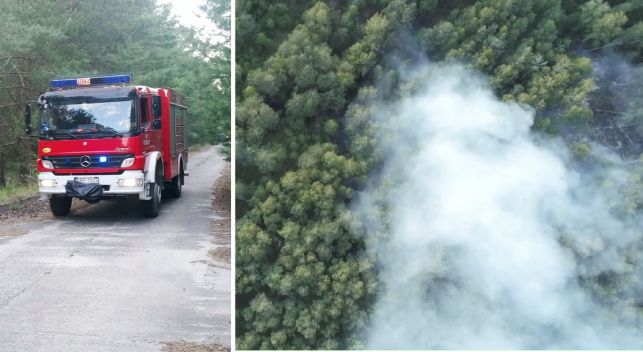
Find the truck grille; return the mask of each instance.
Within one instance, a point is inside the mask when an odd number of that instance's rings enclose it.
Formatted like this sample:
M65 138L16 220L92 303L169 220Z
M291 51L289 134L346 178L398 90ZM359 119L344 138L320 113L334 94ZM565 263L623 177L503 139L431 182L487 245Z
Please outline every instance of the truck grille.
M105 168L118 168L125 159L134 157L134 154L104 154L100 155L92 155L70 156L46 156L41 159L51 161L55 169L82 169ZM88 160L90 165L86 166L82 164L87 164ZM100 160L104 157L104 161Z

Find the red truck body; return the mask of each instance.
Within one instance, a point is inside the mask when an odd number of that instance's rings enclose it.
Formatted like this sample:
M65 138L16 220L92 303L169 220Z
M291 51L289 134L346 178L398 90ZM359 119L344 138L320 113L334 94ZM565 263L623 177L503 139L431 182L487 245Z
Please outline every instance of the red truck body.
M58 215L68 215L72 197L95 201L102 198L122 196L137 196L142 201L145 215L157 216L163 188L169 188L169 194L179 198L187 169L188 156L187 139L187 110L185 97L174 90L136 85L124 85L132 77L120 78L118 84L103 84L117 75L52 81L52 90L41 95L38 102L40 112L38 153L39 189L41 194L49 197L53 214ZM92 197L82 189L91 188Z

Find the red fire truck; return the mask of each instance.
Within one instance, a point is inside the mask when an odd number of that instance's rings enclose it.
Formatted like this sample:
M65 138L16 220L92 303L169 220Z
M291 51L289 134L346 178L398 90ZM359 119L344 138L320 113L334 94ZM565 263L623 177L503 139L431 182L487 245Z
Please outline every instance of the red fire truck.
M37 104L39 115L37 131L39 140L37 161L39 192L48 198L52 212L56 217L69 215L73 196L93 203L105 198L118 197L139 198L144 216L157 217L163 193L180 198L185 175L187 177L188 149L186 144L187 120L186 97L172 89L156 88L131 84L132 74L115 75L52 80L50 90L39 97ZM31 135L31 105L25 107L26 132Z

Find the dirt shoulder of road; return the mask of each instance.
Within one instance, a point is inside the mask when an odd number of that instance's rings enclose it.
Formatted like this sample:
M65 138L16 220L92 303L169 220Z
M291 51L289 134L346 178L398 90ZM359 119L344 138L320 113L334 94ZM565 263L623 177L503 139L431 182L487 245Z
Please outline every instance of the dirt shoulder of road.
M165 352L229 352L230 348L221 345L215 344L210 344L206 345L186 342L182 341L178 341L176 342L164 343L163 350Z
M38 221L55 219L54 218L50 211L48 199L42 199L38 194L27 198L20 199L8 204L0 205L0 226L5 225L10 225L23 222L36 220ZM72 211L89 206L89 203L76 199L74 199L72 203Z
M231 266L231 166L230 162L226 162L224 169L221 175L214 184L212 192L212 207L215 218L211 224L211 228L214 235L213 243L215 244L215 248L209 251L209 256L214 260L215 265L224 267L230 270Z
M28 219L36 219L44 214L49 210L47 201L41 200L39 196L35 195L30 197L16 200L16 201L6 204L0 205L0 224L9 224L15 221L20 221Z

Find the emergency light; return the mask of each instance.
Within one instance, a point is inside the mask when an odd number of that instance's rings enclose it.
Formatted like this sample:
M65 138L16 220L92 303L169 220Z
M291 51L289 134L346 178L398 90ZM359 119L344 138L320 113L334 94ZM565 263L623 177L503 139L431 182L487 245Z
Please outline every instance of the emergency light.
M130 83L133 79L132 74L131 73L127 74L110 75L91 77L76 78L62 79L53 80L49 83L51 88L79 87L95 85L102 85L124 83Z

